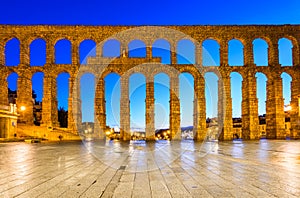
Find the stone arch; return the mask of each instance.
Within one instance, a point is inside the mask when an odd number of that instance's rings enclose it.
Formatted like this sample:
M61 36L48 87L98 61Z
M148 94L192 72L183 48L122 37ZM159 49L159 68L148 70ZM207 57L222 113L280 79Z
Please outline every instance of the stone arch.
M96 78L94 74L92 73L87 72L83 72L80 76L79 81L80 79L80 92L81 108L82 118L82 122L94 122L95 118L94 117L94 105L95 101L96 85Z
M269 62L270 53L269 52L269 46L270 46L268 41L263 39L264 38L257 38L252 41L253 48L253 53L254 63L258 66L268 66Z
M8 66L17 66L19 65L21 60L20 59L20 44L21 44L19 39L15 37L14 38L8 39L5 44L4 52L5 56L5 65Z
M142 57L146 57L146 45L144 41L137 39L133 40L128 43L128 57L138 57L138 58Z
M146 127L146 116L145 118L146 110L146 106L145 102L146 98L146 85L147 79L145 74L138 72L134 72L136 73L132 73L129 77L129 90L130 110L130 127L132 131L134 128L138 128L142 129Z
M156 39L152 44L152 56L155 57L160 57L161 59L161 63L166 64L170 64L171 62L171 44L168 40L164 39Z
M72 62L72 44L70 40L65 38L64 38L56 41L54 46L55 50L55 63L58 64L71 64Z
M184 72L179 75L179 91L180 105L181 111L180 109L181 118L181 122L180 126L183 127L187 127L194 126L194 120L193 116L194 112L194 103L193 105L195 92L194 89L194 85L195 81L194 77L191 73L185 72ZM193 139L194 139L194 136L192 128L188 131L192 132L188 135L192 136L188 138Z
M121 42L117 39L111 38L107 40L103 43L102 50L102 56L105 57L120 57L123 52L121 52Z
M201 78L199 77L204 77L204 74L195 67L193 66L191 67L182 67L178 68L179 74L182 73L188 73L192 75L194 79Z
M63 65L59 67L54 68L56 69L54 70L52 70L53 75L57 77L59 75L62 73L67 73L71 76L73 72L72 68L67 66L68 65Z
M279 61L279 65L280 64L283 66L293 66L293 54L292 49L293 51L293 45L291 40L287 38L283 37L278 40L278 52L279 58L278 56Z
M99 77L104 79L108 75L111 73L115 73L119 75L120 76L124 75L123 74L122 70L119 68L113 67L110 67L106 68L102 71L100 76Z
M228 41L228 64L231 66L243 66L244 64L244 46L242 42L240 40L236 39L230 39L232 40Z
M195 64L196 58L196 47L194 43L191 39L182 39L178 41L176 45L177 63L178 64Z
M293 79L291 75L290 74L286 72L282 72L280 76L282 79L282 89L283 93L284 105L285 107L289 105L290 105L291 101L291 84Z
M155 74L153 79L154 83L154 91L155 111L155 116L154 120L155 128L156 130L161 129L168 129L170 126L170 121L169 117L170 113L170 103L169 105L170 97L170 77L168 73L162 72L158 72L160 73ZM160 94L163 93L165 94Z
M207 71L204 75L205 81L205 90L206 108L206 117L213 118L213 117L217 118L218 116L218 82L220 78L218 74L215 72L211 71ZM209 108L210 107L212 108Z
M268 77L266 73L259 71L255 74L257 85L257 92L256 90L258 101L258 115L262 116L260 115L266 114L266 109L267 93L266 95L267 89L267 85ZM262 81L262 82L258 82L258 81ZM263 81L265 83L262 83Z
M8 95L8 102L11 103L16 104L17 93L18 85L18 80L19 76L17 72L12 72L8 74L6 80L8 84L7 83Z
M230 73L231 85L231 92L232 104L236 104L234 105L232 105L232 116L238 118L240 118L242 114L242 108L241 110L242 100L242 85L243 77L239 72L235 72L235 71ZM239 107L237 108L234 106L239 105Z
M299 58L300 50L299 41L293 36L289 35L285 34L287 35L283 35L283 37L289 39L292 43L293 48L292 49L292 53L293 65L299 65L300 63L300 56Z
M31 41L29 46L30 50L30 65L33 66L44 66L46 63L46 46L47 44L45 39L41 38L37 38Z
M220 44L217 40L208 38L210 39L207 39L202 42L202 65L205 66L220 66Z
M42 118L42 102L44 94L44 73L42 72L37 72L33 74L31 79L32 89L32 97L34 101L33 112L34 124L38 126L41 124Z
M113 72L109 72L104 78L104 88L105 94L104 92L105 101L106 107L105 105L106 119L106 125L110 127L111 128L120 128L120 110L121 104L120 106L121 90L121 82L120 84L121 79L121 75L118 75L120 74Z
M68 122L69 118L65 116L69 115L68 114L67 111L69 106L68 101L68 100L70 96L70 82L71 74L67 72L63 71L61 73L60 71L56 77L56 84L57 86L58 84L56 92L57 94L58 120L60 124L60 127L67 128L69 123Z
M96 42L94 40L88 39L84 39L86 40L81 41L79 45L79 54L80 64L84 64L84 66L87 62L88 57L93 56L91 57L95 57L96 55Z

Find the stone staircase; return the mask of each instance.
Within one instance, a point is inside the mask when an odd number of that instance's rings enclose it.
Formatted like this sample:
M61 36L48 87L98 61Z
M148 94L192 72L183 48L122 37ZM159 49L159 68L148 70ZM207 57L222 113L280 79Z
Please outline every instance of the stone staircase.
M26 125L18 124L17 129L17 138L28 139L38 139L51 141L70 140L81 140L80 136L79 135L74 133L70 130L65 128L49 128L45 126L30 126Z

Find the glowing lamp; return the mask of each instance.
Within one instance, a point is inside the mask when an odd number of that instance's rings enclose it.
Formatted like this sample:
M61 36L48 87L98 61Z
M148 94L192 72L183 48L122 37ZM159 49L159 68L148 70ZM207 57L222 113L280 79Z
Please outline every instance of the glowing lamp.
M26 109L26 107L25 106L21 106L20 109L21 111L25 111Z

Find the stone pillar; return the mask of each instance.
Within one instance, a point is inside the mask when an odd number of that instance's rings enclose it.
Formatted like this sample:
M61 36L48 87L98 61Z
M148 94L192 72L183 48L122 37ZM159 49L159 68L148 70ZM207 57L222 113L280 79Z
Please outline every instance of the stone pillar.
M220 134L219 135L219 140L231 140L233 139L233 135L232 130L233 132L232 115L232 109L231 88L230 79L229 75L225 74L218 82L218 88L219 92L218 97L218 124L220 131L219 129Z
M73 77L72 76L69 80L69 89L68 108L68 129L71 129L73 133L76 133L81 130L82 121L81 118L82 118L81 109L80 88L80 83L78 82L79 80Z
M128 47L127 44L123 43L121 43L120 50L120 56L123 57L128 57L129 55L128 51Z
M254 66L254 60L253 51L253 47L252 40L246 40L244 48L244 65L249 66Z
M170 61L171 59L171 64L177 64L177 53L176 49L177 51L175 44L171 44L170 50L171 48L170 56L171 54L171 58Z
M195 55L195 62L197 66L202 66L202 47L199 43L195 43L195 50L196 48Z
M19 73L17 95L17 99L16 101L19 113L20 113L19 121L22 123L28 124L29 125L33 124L33 108L34 102L32 96L32 89L31 74L29 62L29 43L25 40L27 39L23 39L21 42L20 47L20 56Z
M205 80L203 76L194 79L194 119L194 139L200 141L205 139L206 135L206 110L205 91Z
M130 126L130 110L129 91L129 79L127 75L123 75L122 77L121 75L121 90L120 109L120 138L124 140L124 141L128 141L131 139Z
M267 138L272 139L284 139L286 138L285 129L285 120L284 107L284 103L282 95L282 80L280 76L274 76L279 72L276 72L276 74L274 72L273 78L268 79L267 84L267 91L266 112L266 128Z
M292 62L293 66L298 65L299 65L300 62L299 61L300 57L299 46L295 46L297 45L293 42L292 53Z
M255 72L251 73L249 72L248 74L244 76L244 78L242 82L242 136L241 138L245 140L254 139L259 139L260 137L259 129L258 110L258 100L256 94L256 81Z
M291 131L291 138L298 139L300 138L300 78L298 73L297 75L293 76L293 79L291 83L291 109L290 113Z
M1 72L0 79L0 105L8 105L8 88L7 77L1 70L2 69L4 68L4 47L2 41L0 44L0 72Z
M6 76L2 74L0 78L0 105L8 105L8 85L7 81Z
M79 43L76 41L72 41L72 66L77 68L80 64L79 49Z
M51 69L51 67L55 62L55 56L54 51L55 47L54 45L54 41L50 39L47 39L46 44L46 63L45 67L50 67Z
M17 83L18 83L17 95L17 99L16 101L18 109L19 114L20 114L19 120L22 124L23 123L30 125L33 124L33 108L34 102L32 96L32 85L30 73L24 72L22 72L18 79Z
M58 127L59 126L58 119L57 97L56 82L56 78L48 74L45 74L43 87L44 92L42 101L42 110L43 108L42 115L42 126Z
M43 86L42 113L42 120L41 125L44 126L55 127L59 127L58 116L58 108L57 95L57 91L56 76L52 76L50 73L46 71L45 73ZM46 41L46 63L44 67L44 68L49 70L50 72L54 66L55 59L54 58L54 41L50 38L49 37Z
M154 81L153 76L149 77L149 75L146 80L147 80L146 85L146 116L145 114L146 122L146 140L155 140L155 108L154 89Z
M152 58L152 46L147 46L146 49L146 57L150 59Z
M275 38L271 41L273 42L271 46L269 46L268 53L268 65L272 65L273 67L275 66L279 67L282 65L279 65L279 55L278 42L277 44L278 39L276 38Z
M95 43L96 41L96 57L103 57L103 43L102 42L104 41L100 40L96 40Z
M228 44L226 40L222 40L222 42L220 48L220 65L228 65Z
M29 45L30 45L27 40L27 38L26 38L22 40L21 39L20 46L20 66L23 67L30 67L30 49Z
M5 65L5 60L4 62L5 58L4 52L5 50L4 43L1 42L0 45L0 67Z
M95 91L96 92L95 97L95 115L96 113L95 119L96 119L95 123L95 127L94 131L98 133L97 138L102 139L106 138L105 137L106 123L106 114L105 95L105 82L103 78L101 76L97 83L97 85Z
M178 75L174 75L174 74L170 76L170 125L171 139L174 140L180 140L181 138L180 118L180 108L179 89L179 79Z

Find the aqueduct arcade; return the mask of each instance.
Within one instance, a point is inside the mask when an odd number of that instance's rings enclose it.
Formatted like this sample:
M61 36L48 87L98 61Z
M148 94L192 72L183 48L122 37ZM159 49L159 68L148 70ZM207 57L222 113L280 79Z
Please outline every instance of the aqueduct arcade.
M221 140L232 140L232 108L230 74L237 71L242 77L242 139L259 139L259 132L258 107L256 73L263 73L267 78L266 123L267 138L285 139L285 124L284 104L281 75L284 71L292 77L291 92L291 136L298 139L300 135L300 69L300 53L299 49L300 35L300 26L294 25L262 26L174 26L152 27L114 26L23 26L1 25L0 30L0 72L1 76L0 101L1 105L8 105L7 79L10 74L14 72L18 74L17 107L26 106L27 110L20 114L19 120L29 125L33 124L32 103L32 91L31 78L37 72L44 72L44 92L42 102L42 126L58 126L58 121L56 88L56 77L63 72L70 74L69 83L68 114L68 128L76 132L81 122L81 106L79 84L80 76L87 72L94 74L97 80L95 99L95 120L99 137L103 137L103 133L106 126L106 119L104 89L104 77L113 72L121 76L120 122L121 136L124 140L130 140L130 103L128 93L128 80L131 74L139 72L146 77L146 115L146 137L150 140L154 139L155 132L154 121L154 86L153 79L155 75L162 72L167 74L170 79L170 111L169 120L172 139L180 139L180 114L179 81L178 76L184 72L190 73L194 79L194 109L193 120L195 139L203 140L206 135L205 86L204 74L208 72L214 72L219 78L218 120L221 125ZM31 66L30 61L30 45L37 39L42 39L46 45L46 57L44 66ZM203 54L202 45L208 39L216 41L219 46L219 61L216 66L203 64ZM178 64L178 42L185 39L191 41L194 45L194 64ZM165 39L170 44L170 62L169 66L160 63L161 59L152 55L152 44L159 39ZM62 39L69 40L71 55L69 64L61 64L56 62L54 46ZM292 66L280 65L278 43L281 38L287 38L292 44ZM229 42L234 39L239 41L243 47L243 65L230 65L228 58ZM254 63L253 41L257 39L265 40L267 47L267 63L264 67ZM80 65L79 48L80 44L87 39L92 40L97 44L96 56L87 58L87 64ZM18 40L20 49L18 66L10 66L6 64L6 45L13 39ZM119 56L114 58L104 57L102 50L106 40L114 39L120 42ZM145 42L146 53L145 57L139 58L130 57L128 45L135 39Z

